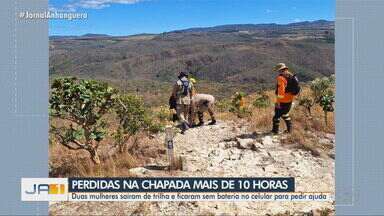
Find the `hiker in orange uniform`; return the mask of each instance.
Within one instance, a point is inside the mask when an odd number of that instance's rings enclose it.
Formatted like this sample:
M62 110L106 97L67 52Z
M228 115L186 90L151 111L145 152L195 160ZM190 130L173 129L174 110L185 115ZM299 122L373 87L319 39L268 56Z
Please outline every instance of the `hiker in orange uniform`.
M292 123L289 114L290 108L291 110L292 103L296 95L298 95L300 91L300 86L297 77L289 71L288 67L283 63L279 63L274 67L274 71L276 71L279 73L276 79L277 81L276 89L275 93L277 98L275 105L275 113L273 119L273 125L272 134L279 134L279 128L280 118L283 118L286 124L287 129L286 132L290 133L292 130Z

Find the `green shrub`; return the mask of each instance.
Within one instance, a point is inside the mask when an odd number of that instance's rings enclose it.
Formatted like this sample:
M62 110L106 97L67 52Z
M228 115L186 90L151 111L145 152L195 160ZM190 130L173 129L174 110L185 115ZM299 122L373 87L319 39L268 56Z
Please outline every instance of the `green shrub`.
M242 106L243 108L245 104L244 103L244 97L247 95L243 92L236 92L232 98L232 106L237 110L239 110Z
M157 122L154 121L150 122L147 126L147 130L151 133L155 134L160 132L164 132L165 130L165 124L164 124L160 122Z
M50 115L67 121L70 123L58 128L51 125L51 131L62 145L72 150L84 150L88 151L93 162L98 164L100 162L98 154L99 141L103 140L106 133L106 123L103 119L104 115L109 112L114 105L117 97L117 91L105 83L91 80L80 80L70 77L68 78L59 78L54 80L51 87L51 92L49 102L49 107Z
M333 112L334 110L334 105L335 97L332 95L323 95L321 99L320 98L320 103L319 103L323 110L324 114L324 119L326 124L328 124L328 112Z
M256 98L253 102L253 106L257 107L258 108L266 108L270 106L271 105L271 101L268 95L262 94L260 97Z
M239 109L235 111L237 112L235 112L238 118L245 118L251 116L252 112L246 107L242 107Z
M301 97L298 99L299 105L304 107L307 111L310 117L312 115L311 110L314 104L314 100L310 97L306 96L302 97Z
M165 107L161 106L159 111L156 114L156 115L160 122L164 123L168 121L169 121L173 120L171 118L171 114L170 110Z
M335 76L333 75L329 77L327 77L317 78L310 83L311 95L312 96L308 96L300 97L299 100L299 105L305 107L305 108L310 116L311 114L311 109L315 104L319 104L322 108L324 113L324 119L326 124L328 124L327 118L328 116L328 112L333 112L334 110L333 104L335 100L334 92L335 84Z
M319 103L321 99L324 95L333 95L333 91L335 82L334 76L329 76L331 77L327 77L317 78L311 82L310 87L312 95L313 98L315 103Z
M215 103L215 107L219 112L223 112L230 111L231 107L232 107L231 104L231 100L225 99L221 100L220 100Z
M126 94L118 96L116 104L115 109L119 122L119 127L114 137L115 137L116 144L119 148L120 153L127 151L127 143L130 138L131 137L139 132L139 131L147 128L147 124L146 119L147 112L144 105L143 100L139 97L135 95Z
M236 92L232 98L231 105L229 111L234 113L236 114L238 118L244 118L250 116L252 112L250 111L248 107L245 106L244 96L245 98L246 94L243 92Z

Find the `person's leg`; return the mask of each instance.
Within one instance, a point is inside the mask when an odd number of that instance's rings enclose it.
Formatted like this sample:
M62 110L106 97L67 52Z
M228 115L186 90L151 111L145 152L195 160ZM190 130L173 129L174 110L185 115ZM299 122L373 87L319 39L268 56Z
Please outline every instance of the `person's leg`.
M207 106L204 102L203 103L199 103L198 106L198 114L199 122L198 126L200 126L204 125L204 112L206 112L208 107Z
M199 121L198 126L200 126L204 125L204 115L203 111L199 110L198 113L198 117Z
M210 121L209 125L212 125L216 124L216 120L215 115L213 110L213 106L211 105L209 106L208 107L208 112L211 118L211 123Z
M185 121L185 119L183 114L184 110L183 109L183 105L181 104L177 104L176 107L176 114L180 123L186 122Z
M185 105L181 104L177 104L176 109L176 113L178 117L179 121L181 125L181 128L183 134L188 128L189 130L189 127L185 118L186 110Z
M281 118L282 113L281 106L277 106L276 104L275 109L275 113L272 120L273 124L272 131L272 133L277 134L278 134L279 130L280 116Z
M185 122L189 124L189 121L191 117L190 112L190 106L188 105L183 105L183 114L185 121Z
M190 128L189 124L190 123L186 120L190 118L190 108L189 110L190 106L188 105L183 105L183 111L184 121L183 125L184 131L189 129Z
M292 130L292 122L290 117L289 112L291 108L292 103L284 103L286 104L282 104L282 117L285 122L287 128L287 132L290 133Z
M190 107L189 118L189 124L190 126L194 126L195 124L196 113L197 109L196 111L196 107L193 103Z

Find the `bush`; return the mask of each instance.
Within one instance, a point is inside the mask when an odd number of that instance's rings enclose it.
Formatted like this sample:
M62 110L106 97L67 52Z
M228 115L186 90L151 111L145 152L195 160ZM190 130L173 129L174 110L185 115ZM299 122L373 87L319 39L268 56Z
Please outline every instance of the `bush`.
M249 116L253 113L249 110L249 108L245 106L245 103L244 98L246 95L245 93L241 92L236 92L234 96L232 97L231 106L229 109L229 111L234 113L236 114L238 118L244 118Z
M172 121L172 118L170 110L165 107L161 106L159 111L156 113L156 117L158 118L161 123L164 123L168 121Z
M165 121L167 120L162 121L158 113L154 116L153 116L148 112L145 117L145 126L147 131L154 134L156 133L163 132L165 129ZM156 115L157 117L159 120L156 119Z
M119 146L119 152L122 153L127 151L127 143L130 138L141 130L146 128L147 126L146 112L143 101L140 97L133 95L126 94L118 96L116 104L115 109L119 122L119 126L116 133L114 134L115 142L115 146Z
M268 95L262 94L262 95L254 100L253 105L254 106L258 108L266 108L270 106L271 105L271 101Z
M220 112L226 112L230 110L232 106L231 104L231 100L227 99L225 99L223 100L217 101L215 104L215 108Z
M71 150L87 150L93 162L97 164L100 163L98 152L99 142L104 139L106 126L106 122L103 120L103 116L113 107L117 96L117 91L105 83L89 80L79 80L75 78L60 78L54 80L51 89L51 93L49 101L50 115L70 122L59 128L51 126L51 131L62 145Z
M237 110L240 110L243 106L244 108L245 104L244 97L247 95L243 92L236 92L232 98L232 107Z
M328 124L328 112L333 112L334 110L334 106L333 104L335 100L335 97L332 95L324 95L320 100L320 106L322 107L324 114L324 119L326 124Z
M334 96L335 78L333 75L329 77L318 78L312 81L310 85L311 92L311 96L306 96L299 98L299 105L304 106L307 111L310 116L312 107L316 104L318 104L323 108L325 120L325 121L327 125L327 113L329 112L333 112L333 103L335 99Z
M319 103L321 99L324 95L333 95L333 91L335 82L334 76L329 76L331 77L327 77L317 78L311 82L310 87L312 94L315 103Z
M314 103L313 99L307 96L303 96L305 97L300 97L299 100L299 105L304 107L308 113L310 117L312 115L312 111L311 110L314 104Z

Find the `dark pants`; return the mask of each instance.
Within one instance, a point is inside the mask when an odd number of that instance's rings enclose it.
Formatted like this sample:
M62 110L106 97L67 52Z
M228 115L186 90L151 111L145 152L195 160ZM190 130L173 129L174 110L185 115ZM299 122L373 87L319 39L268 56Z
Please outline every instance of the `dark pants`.
M275 109L275 113L273 119L273 127L272 131L275 133L278 133L279 129L280 118L284 118L283 119L285 122L287 127L287 131L290 132L291 132L292 125L290 115L289 117L289 112L291 108L292 104L293 103L280 103L280 105L278 107L276 104Z

